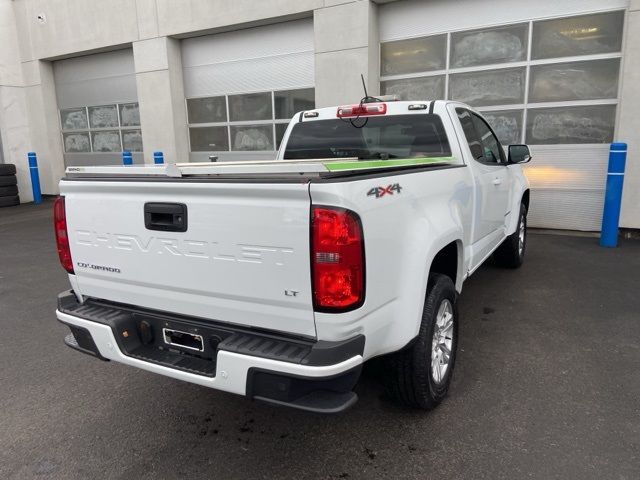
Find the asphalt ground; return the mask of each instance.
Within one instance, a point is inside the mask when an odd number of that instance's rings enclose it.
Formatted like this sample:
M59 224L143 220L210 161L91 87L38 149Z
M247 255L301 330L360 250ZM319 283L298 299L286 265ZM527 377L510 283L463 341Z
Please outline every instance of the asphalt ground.
M601 249L596 238L530 234L525 264L518 271L502 270L490 265L481 268L466 284L460 300L460 348L450 396L431 413L401 409L386 399L376 377L379 367L369 365L356 389L360 399L354 408L342 415L324 416L278 408L83 355L63 345L66 329L54 317L56 293L70 288L55 251L49 201L41 206L27 205L0 211L0 479L168 479L173 478L264 479L304 478L635 479L640 478L640 241L623 241L618 249Z

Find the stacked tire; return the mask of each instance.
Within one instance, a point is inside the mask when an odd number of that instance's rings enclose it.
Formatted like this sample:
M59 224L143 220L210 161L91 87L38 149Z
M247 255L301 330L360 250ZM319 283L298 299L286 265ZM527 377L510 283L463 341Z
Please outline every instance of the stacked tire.
M15 165L11 164L0 164L0 207L6 207L19 205L20 201L18 193L16 173Z

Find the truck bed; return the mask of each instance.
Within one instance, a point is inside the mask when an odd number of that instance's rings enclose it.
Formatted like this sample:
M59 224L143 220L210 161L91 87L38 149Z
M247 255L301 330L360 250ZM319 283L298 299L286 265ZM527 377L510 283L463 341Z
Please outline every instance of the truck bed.
M250 177L288 176L293 178L308 177L325 177L334 174L371 171L385 169L398 169L445 165L453 163L454 157L425 157L421 158L376 160L360 160L353 158L290 160L245 161L213 163L209 162L193 163L183 163L159 165L123 166L105 166L67 167L66 172L67 178L93 178L118 176L137 177L168 177L173 178L207 176L213 177L220 176L231 177L235 176Z

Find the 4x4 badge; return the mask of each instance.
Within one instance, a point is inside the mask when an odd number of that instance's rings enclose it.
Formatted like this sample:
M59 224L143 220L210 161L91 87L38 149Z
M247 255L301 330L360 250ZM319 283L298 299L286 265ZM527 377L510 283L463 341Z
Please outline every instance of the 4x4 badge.
M388 185L386 187L380 186L372 188L368 191L367 196L375 196L377 199L386 195L392 195L395 193L400 194L402 189L399 183Z

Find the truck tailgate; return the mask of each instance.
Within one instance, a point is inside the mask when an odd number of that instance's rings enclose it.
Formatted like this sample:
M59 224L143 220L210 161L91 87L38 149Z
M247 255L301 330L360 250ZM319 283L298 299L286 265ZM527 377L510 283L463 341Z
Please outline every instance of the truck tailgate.
M82 295L208 319L314 337L316 335L312 303L309 249L309 221L310 201L307 183L234 183L179 181L118 181L72 180L60 182L61 195L65 195L68 233L78 289ZM186 232L155 230L171 217L157 216L157 225L145 224L145 206L149 203L182 204L186 210Z

